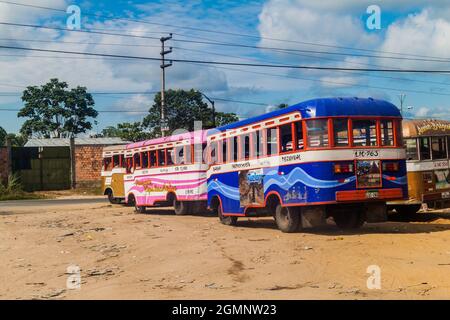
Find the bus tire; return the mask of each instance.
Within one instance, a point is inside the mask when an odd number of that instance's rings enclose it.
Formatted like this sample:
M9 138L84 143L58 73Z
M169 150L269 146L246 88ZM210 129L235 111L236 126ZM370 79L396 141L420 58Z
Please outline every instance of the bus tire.
M176 215L184 215L188 214L190 210L190 206L188 202L174 200L173 204L174 210Z
M333 218L335 222L339 229L344 230L358 229L358 228L362 227L365 222L365 218L364 214L360 211L353 211L349 212L339 212L333 215Z
M114 197L113 193L114 192L110 191L106 194L108 195L108 199L111 204L120 204L120 199Z
M298 231L300 224L300 216L299 212L295 208L289 207L284 207L280 204L278 204L275 211L275 220L279 230L285 233L292 233Z
M235 226L237 223L238 217L234 216L224 216L222 211L222 207L220 205L217 207L217 211L220 222L225 225L231 226Z

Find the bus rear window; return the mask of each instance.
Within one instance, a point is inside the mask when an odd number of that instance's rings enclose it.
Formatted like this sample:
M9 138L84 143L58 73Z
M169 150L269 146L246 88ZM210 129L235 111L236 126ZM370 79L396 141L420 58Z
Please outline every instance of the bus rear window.
M377 146L376 124L376 120L353 120L353 146Z
M315 148L328 147L329 144L328 139L328 119L318 119L316 120L310 120L306 121L307 129L307 139L308 147Z
M334 146L337 147L345 147L349 145L348 130L348 120L346 119L334 119L333 122L333 128Z
M392 120L381 120L380 122L381 136L381 145L384 146L393 146L394 144L394 129Z

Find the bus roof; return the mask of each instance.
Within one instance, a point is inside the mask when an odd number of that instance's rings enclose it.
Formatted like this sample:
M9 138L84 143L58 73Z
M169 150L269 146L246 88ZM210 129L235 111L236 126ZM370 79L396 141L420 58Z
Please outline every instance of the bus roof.
M362 98L352 97L350 98L324 98L305 101L291 106L258 116L216 128L215 130L224 131L237 128L292 112L299 111L304 119L319 117L342 116L372 116L401 117L399 109L393 104L387 101L370 98ZM211 130L211 135L215 132Z
M422 119L420 120L413 120L403 121L403 135L405 138L412 137L429 136L450 135L450 121L445 120L427 119Z
M148 140L132 143L127 145L125 149L134 149L152 145L180 141L180 140L191 139L195 143L203 143L206 139L206 130L197 130L199 131L189 132L183 133L175 135Z

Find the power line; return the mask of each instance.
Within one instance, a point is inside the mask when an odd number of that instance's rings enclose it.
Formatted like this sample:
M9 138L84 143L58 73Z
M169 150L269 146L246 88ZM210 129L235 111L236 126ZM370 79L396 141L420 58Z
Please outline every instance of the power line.
M430 57L426 58L408 58L404 56L399 57L372 55L359 54L335 52L327 52L314 50L298 49L271 47L255 45L251 45L213 41L205 41L182 39L171 39L175 42L180 42L198 44L204 44L221 46L234 47L257 49L273 51L281 53L308 53L330 55L346 56L367 57L386 59L390 59L411 61L434 62L439 62L446 63L450 62L450 58L434 58ZM87 29L83 30L78 30L76 29L72 30L64 28L43 26L42 25L24 24L8 22L0 22L1 25L47 29L69 32L74 32L96 34L112 36L129 37L134 38L158 40L160 39L156 37L129 34L105 32L101 31L95 31Z
M400 55L402 59L406 56L434 59L443 59L448 60L448 58L435 57L431 56L419 55L404 53L369 49L340 46L295 40L291 40L260 36L241 33L236 33L195 27L185 26L181 26L170 24L153 22L145 20L119 17L105 15L96 13L92 13L84 11L84 15L113 20L123 21L147 24L167 27L179 29L183 29L203 32L217 34L221 34L239 37L243 37L290 43L295 43L305 45L324 47L367 52L374 52ZM0 1L0 3L46 10L48 10L66 13L66 9L61 9L35 5L20 3L9 1Z
M429 74L450 73L450 70L437 70L415 69L385 69L363 68L326 67L316 66L288 65L254 63L223 62L219 61L194 60L188 59L171 59L172 62L205 64L214 65L229 65L236 66L259 67L273 68L296 69L314 70L343 71L354 71L377 72L409 73L427 73ZM161 61L161 58L136 56L122 55L99 53L83 52L60 50L55 50L35 48L29 48L13 46L0 46L0 48L7 49L32 51L49 52L67 54L80 55L95 56L132 59L156 61Z

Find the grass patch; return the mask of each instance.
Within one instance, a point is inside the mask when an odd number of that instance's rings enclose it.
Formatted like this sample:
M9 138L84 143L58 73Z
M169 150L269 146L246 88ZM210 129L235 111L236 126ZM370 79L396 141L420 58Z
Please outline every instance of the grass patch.
M45 199L46 197L44 195L40 195L23 191L22 187L20 183L19 178L15 175L9 175L8 180L5 184L0 183L0 201L19 200Z

